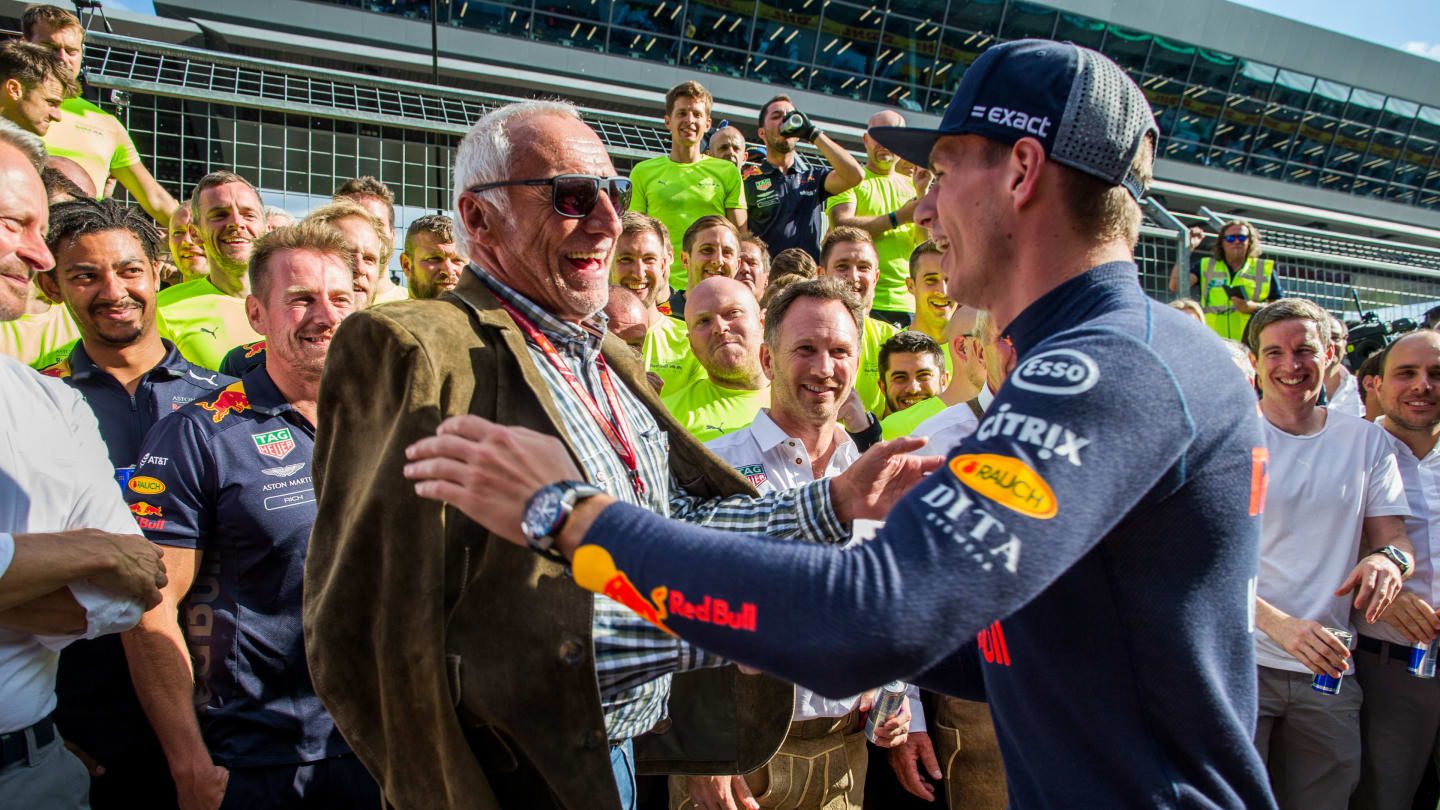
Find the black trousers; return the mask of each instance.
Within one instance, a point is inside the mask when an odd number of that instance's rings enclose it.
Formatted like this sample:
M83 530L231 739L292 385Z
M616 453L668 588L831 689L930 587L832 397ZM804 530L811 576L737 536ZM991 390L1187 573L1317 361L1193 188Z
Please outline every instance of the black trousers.
M224 810L328 810L332 808L336 810L378 810L382 807L380 792L376 783L353 753L308 763L231 769L227 789L220 807Z

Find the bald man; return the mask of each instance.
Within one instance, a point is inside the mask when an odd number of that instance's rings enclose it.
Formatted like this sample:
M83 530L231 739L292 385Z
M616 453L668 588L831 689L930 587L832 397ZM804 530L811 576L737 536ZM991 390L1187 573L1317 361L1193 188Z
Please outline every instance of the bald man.
M702 441L707 441L749 426L760 408L770 406L770 385L760 363L760 348L763 341L763 329L758 303L747 285L726 276L711 276L698 281L687 294L685 314L691 351L706 375L662 397L662 403L688 431Z
M741 131L733 126L725 126L715 132L711 137L706 155L732 162L737 166L737 170L742 167L746 156L746 146L744 137Z
M69 158L58 155L48 155L45 164L45 169L51 169L59 173L72 183L85 195L91 198L96 198L100 196L91 177L81 164Z
M913 215L918 200L929 188L929 173L920 171L915 177L897 171L898 157L867 134L863 138L867 156L862 183L851 190L831 197L827 205L831 227L854 226L866 230L874 239L879 259L879 273L871 315L903 329L909 327L915 312L915 297L906 284L909 274L909 258L914 248L928 238L924 229L914 224ZM905 126L906 122L898 112L887 110L872 115L867 124L871 127Z
M643 360L643 346L648 327L648 314L645 306L640 297L626 287L612 284L609 288L609 295L603 311L607 319L606 326L607 330L626 343Z

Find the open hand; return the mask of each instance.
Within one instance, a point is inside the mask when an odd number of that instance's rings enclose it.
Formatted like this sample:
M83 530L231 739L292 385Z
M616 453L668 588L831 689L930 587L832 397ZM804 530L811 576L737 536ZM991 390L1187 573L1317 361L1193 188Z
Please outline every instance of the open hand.
M861 518L884 520L891 507L927 474L939 468L945 459L937 455L929 456L909 455L926 445L926 438L902 437L875 444L842 473L831 479L831 499L836 514L843 522Z

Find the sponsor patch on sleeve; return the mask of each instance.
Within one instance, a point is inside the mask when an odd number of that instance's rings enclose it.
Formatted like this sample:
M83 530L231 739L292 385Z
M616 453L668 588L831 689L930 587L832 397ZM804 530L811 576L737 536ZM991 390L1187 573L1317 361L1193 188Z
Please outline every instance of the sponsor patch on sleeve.
M618 570L609 552L600 546L588 544L577 549L572 561L572 572L576 584L588 590L605 595L628 608L655 626L670 634L675 635L663 622L668 616L665 604L667 589L663 586L656 588L652 594L652 599L646 599L623 572Z
M155 495L165 492L166 488L163 482L156 478L149 476L136 476L130 478L128 482L128 488L132 491L144 495Z
M1064 396L1079 394L1089 390L1097 384L1100 378L1099 365L1087 354L1077 350L1060 348L1041 352L1023 360L1013 373L1010 380L1016 387L1037 393Z
M950 470L963 483L977 493L1020 514L1037 519L1051 519L1058 513L1058 503L1050 486L1038 473L1021 460L1012 457L993 454L963 454L955 457L949 463Z

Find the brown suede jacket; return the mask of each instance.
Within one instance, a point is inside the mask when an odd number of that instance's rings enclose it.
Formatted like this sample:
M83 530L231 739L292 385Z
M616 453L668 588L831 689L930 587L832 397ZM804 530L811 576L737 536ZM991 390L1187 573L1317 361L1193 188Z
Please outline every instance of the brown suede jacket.
M456 289L434 300L392 303L355 314L343 322L330 349L320 390L313 472L319 501L305 572L304 633L312 683L343 735L396 808L561 808L591 810L618 807L594 666L591 635L593 596L575 585L564 567L495 537L453 508L417 497L402 473L405 447L434 433L442 419L466 413L559 436L560 416L518 329L483 282L467 271ZM793 706L792 687L769 677L741 675L734 666L676 675L670 706L671 722L635 740L640 772L738 774L760 767L782 743ZM608 363L650 409L669 436L671 468L688 492L705 497L754 492L746 480L712 455L670 417L644 379L644 370L624 343L607 335L602 350Z

